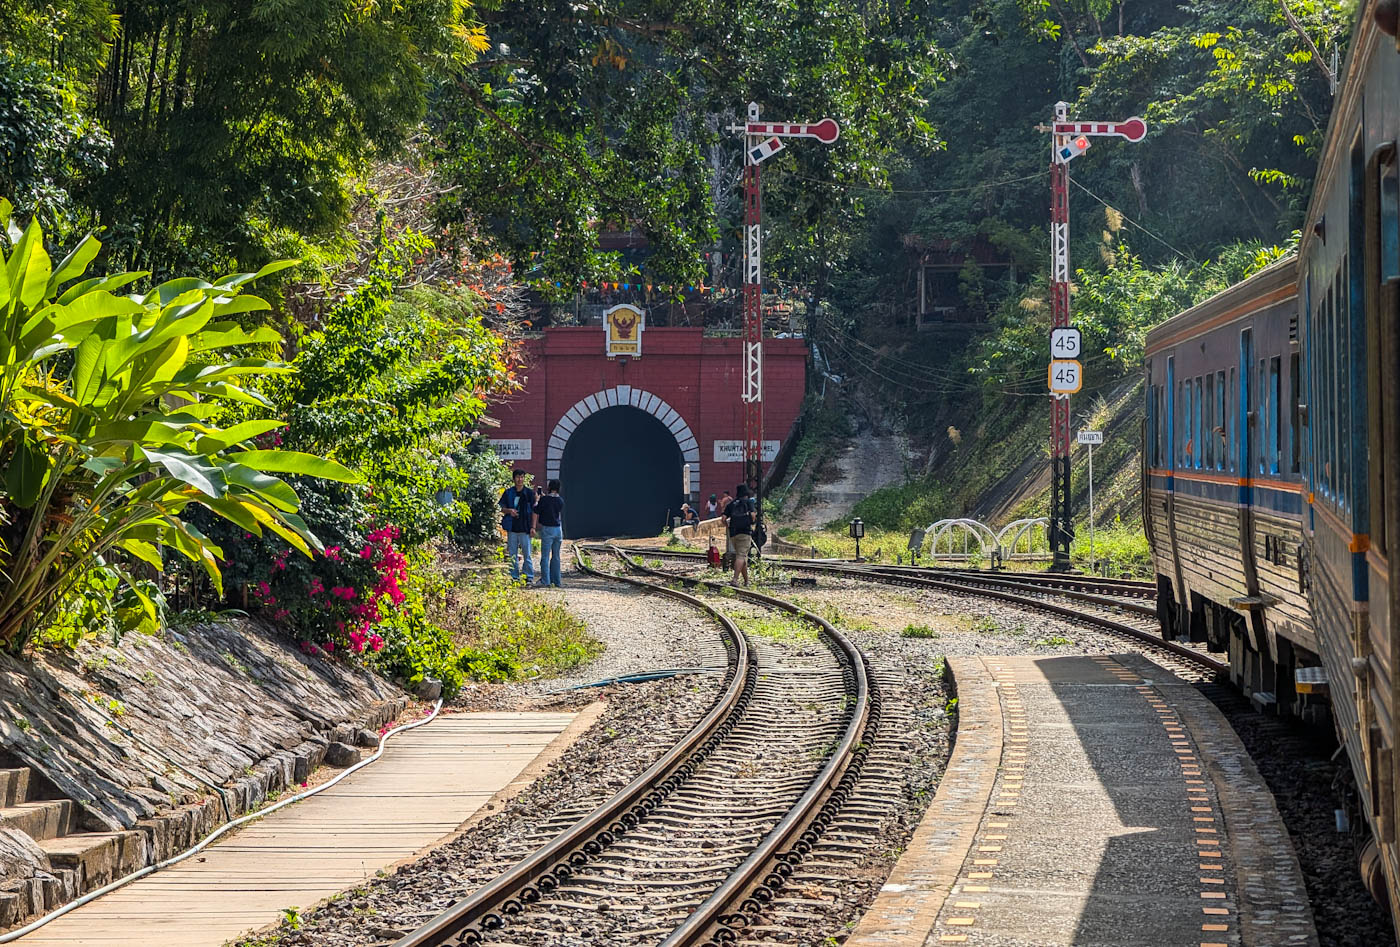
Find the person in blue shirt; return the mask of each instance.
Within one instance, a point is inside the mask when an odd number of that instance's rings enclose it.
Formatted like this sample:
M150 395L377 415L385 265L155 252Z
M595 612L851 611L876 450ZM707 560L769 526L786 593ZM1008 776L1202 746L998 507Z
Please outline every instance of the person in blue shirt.
M527 583L534 580L532 552L532 541L535 525L535 495L533 490L525 486L526 472L517 468L513 473L513 485L504 491L498 503L502 512L501 528L507 531L507 553L512 579L519 579L521 575L520 557L523 556L523 568Z
M559 495L561 485L558 479L548 481L548 492L539 498L535 507L536 525L541 541L540 572L539 585L550 584L561 588L562 517L564 502Z

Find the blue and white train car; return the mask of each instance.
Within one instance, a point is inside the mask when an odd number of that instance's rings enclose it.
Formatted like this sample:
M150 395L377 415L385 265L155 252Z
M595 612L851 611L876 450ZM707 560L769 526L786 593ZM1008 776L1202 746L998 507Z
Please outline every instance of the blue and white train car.
M1350 759L1360 811L1371 834L1362 863L1377 891L1386 888L1393 915L1400 918L1400 850L1396 836L1400 694L1400 586L1392 566L1400 536L1400 151L1400 48L1395 37L1400 0L1363 0L1336 98L1298 253L1155 328L1148 336L1144 512L1159 584L1163 632L1169 636L1209 641L1231 655L1232 678L1262 706L1317 719L1329 715Z

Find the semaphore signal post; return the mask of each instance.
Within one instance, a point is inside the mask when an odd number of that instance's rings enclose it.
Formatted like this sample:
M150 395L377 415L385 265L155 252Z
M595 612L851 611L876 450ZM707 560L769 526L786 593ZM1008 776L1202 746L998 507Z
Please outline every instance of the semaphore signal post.
M1054 106L1054 124L1037 128L1052 133L1051 203L1051 294L1053 323L1047 386L1052 396L1052 457L1049 543L1052 553L1052 572L1071 569L1070 546L1073 535L1071 512L1070 455L1071 430L1070 395L1080 390L1083 382L1082 347L1079 331L1070 326L1069 193L1068 162L1090 148L1090 137L1120 137L1134 143L1146 137L1146 123L1136 116L1120 122L1069 121L1068 104L1062 101Z
M829 118L813 123L760 122L758 104L750 102L747 124L730 126L729 131L745 135L744 202L744 259L742 295L744 323L742 400L745 408L744 429L744 477L758 499L758 515L762 518L762 342L763 328L761 304L761 200L759 164L785 148L784 138L813 138L825 144L835 143L841 129L836 121Z

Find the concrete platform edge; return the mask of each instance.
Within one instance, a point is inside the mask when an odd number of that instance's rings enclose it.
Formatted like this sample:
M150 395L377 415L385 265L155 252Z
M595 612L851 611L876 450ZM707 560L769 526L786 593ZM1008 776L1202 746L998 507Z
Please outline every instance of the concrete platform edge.
M1319 940L1300 864L1271 792L1225 715L1192 687L1188 689L1189 699L1175 701L1179 714L1201 751L1224 816L1231 857L1236 868L1240 926L1244 944L1283 944L1317 947Z
M936 793L908 845L868 911L844 944L849 947L922 947L930 935L950 891L956 883L986 811L1001 762L1003 743L1003 721L997 687L982 660L975 657L948 657L947 668L958 703L958 721L952 753Z

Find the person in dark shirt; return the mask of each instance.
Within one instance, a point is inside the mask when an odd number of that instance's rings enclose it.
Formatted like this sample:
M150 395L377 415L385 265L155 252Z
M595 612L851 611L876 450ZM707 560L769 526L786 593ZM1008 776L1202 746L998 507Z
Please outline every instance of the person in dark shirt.
M725 507L723 513L728 535L728 554L732 556L734 572L733 584L738 585L741 580L745 586L749 585L748 557L752 542L752 532L756 509L754 501L750 496L747 485L739 485L736 490L736 498Z
M547 494L540 497L535 506L536 525L541 540L540 571L539 584L561 587L562 514L565 503L559 495L561 485L558 479L549 480Z
M533 580L532 538L534 534L535 498L534 491L525 485L526 472L517 468L513 473L513 485L504 491L498 503L502 512L501 528L507 531L507 553L512 579L518 580L522 574L519 557L523 556L523 569L527 583Z

